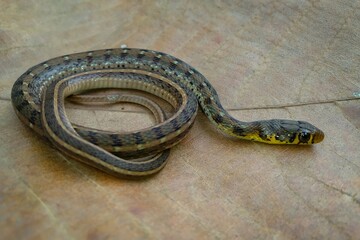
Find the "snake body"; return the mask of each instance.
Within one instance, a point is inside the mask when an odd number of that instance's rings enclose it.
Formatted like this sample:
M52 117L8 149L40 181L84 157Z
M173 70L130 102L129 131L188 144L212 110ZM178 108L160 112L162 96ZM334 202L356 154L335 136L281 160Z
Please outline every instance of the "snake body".
M228 112L222 107L216 91L202 74L188 64L179 59L165 53L144 49L121 48L115 49L98 50L62 56L48 60L33 67L20 76L13 86L11 96L14 109L21 121L49 140L63 153L116 176L145 176L158 172L166 163L167 154L159 154L182 140L193 124L199 105L209 120L219 129L226 134L242 139L250 140L273 144L314 144L322 141L324 137L323 132L309 123L302 121L285 120L277 119L248 122L240 121L230 116ZM69 122L64 109L64 99L69 96L87 90L101 88L127 88L147 91L167 101L175 108L176 112L173 116L156 126L131 133L116 133L86 129L76 128ZM133 161L128 158L157 154L158 157L142 161ZM118 156L114 156L111 152L118 152Z

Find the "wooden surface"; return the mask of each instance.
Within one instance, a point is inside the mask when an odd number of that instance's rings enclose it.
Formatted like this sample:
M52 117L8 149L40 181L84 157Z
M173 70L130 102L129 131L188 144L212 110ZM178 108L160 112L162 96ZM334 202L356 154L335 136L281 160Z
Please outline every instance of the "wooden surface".
M4 0L0 2L0 124L1 128L0 175L0 239L357 239L360 235L360 82L360 2L347 0L337 1L290 1L284 0L238 1L87 1ZM234 117L244 120L283 118L307 120L325 131L326 137L323 143L312 147L273 146L257 143L238 141L225 137L212 127L202 113L198 115L195 125L185 140L173 148L168 165L157 175L145 181L130 181L113 178L97 170L62 156L18 120L11 106L10 91L15 80L30 67L44 60L61 55L93 49L118 47L122 44L163 51L176 56L191 64L207 77L217 90L224 105ZM116 106L105 109L68 106L68 113L73 120L98 128L135 129L151 125L153 120L146 111L130 106Z

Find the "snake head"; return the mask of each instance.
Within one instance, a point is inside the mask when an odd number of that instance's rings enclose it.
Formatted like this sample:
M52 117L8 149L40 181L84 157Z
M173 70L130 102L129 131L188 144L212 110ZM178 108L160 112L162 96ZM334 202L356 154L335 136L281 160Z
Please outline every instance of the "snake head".
M279 119L275 119L267 121L259 121L260 127L259 137L260 137L262 142L277 144L313 144L321 142L324 138L324 134L321 130L309 123L304 121L283 120Z

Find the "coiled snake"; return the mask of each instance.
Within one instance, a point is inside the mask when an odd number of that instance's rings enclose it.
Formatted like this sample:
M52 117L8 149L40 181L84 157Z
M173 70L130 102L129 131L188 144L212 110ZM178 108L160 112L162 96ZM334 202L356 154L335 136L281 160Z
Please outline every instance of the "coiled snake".
M134 177L150 175L157 172L164 167L169 151L168 149L182 140L193 124L199 105L209 120L219 129L226 134L243 139L273 144L313 144L322 141L324 137L323 132L309 123L303 121L281 120L275 119L250 122L242 122L230 116L222 106L215 90L204 76L188 64L179 59L164 53L145 49L120 48L116 49L99 50L73 54L50 59L31 68L22 75L13 85L11 97L14 108L21 121L52 142L55 147L65 154L95 167L116 176ZM90 129L74 127L67 118L64 107L64 99L71 95L87 90L101 88L122 88L135 89L149 92L169 102L177 110L174 115L153 127L130 133L116 133ZM133 159L154 154L153 158Z

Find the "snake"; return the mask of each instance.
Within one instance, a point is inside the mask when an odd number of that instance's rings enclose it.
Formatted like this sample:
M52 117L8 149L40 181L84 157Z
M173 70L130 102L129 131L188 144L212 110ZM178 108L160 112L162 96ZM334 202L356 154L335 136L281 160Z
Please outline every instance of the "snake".
M309 145L321 142L324 138L324 133L312 124L304 121L280 119L259 120L248 122L238 120L231 116L222 106L216 91L207 79L196 69L180 59L165 53L152 50L123 47L119 48L98 50L70 54L50 59L31 67L16 80L12 88L11 97L13 107L18 117L21 121L50 142L57 149L65 155L101 170L116 177L135 178L150 176L160 171L167 163L170 148L179 143L187 134L193 125L198 111L199 106L210 122L223 134L241 139L271 144L292 144ZM153 126L132 132L116 132L80 127L72 124L66 114L64 101L68 97L75 96L90 90L109 89L130 89L147 92L168 102L174 109L174 114ZM108 99L116 101L118 95L109 95Z

